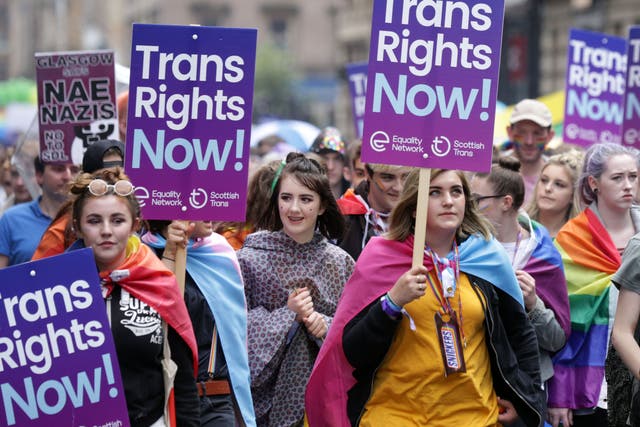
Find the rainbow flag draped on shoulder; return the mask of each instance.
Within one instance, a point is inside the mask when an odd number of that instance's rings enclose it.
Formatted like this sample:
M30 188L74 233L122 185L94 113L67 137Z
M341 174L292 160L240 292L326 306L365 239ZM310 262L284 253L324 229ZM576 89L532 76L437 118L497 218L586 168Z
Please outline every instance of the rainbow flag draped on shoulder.
M611 277L621 264L621 258L609 234L593 209L589 207L565 225L557 235L555 243L562 257L568 289L571 317L571 335L566 345L554 358L554 375L549 383L549 407L573 408L593 408L597 405L604 374L604 368L610 331L615 313L615 307L610 300Z

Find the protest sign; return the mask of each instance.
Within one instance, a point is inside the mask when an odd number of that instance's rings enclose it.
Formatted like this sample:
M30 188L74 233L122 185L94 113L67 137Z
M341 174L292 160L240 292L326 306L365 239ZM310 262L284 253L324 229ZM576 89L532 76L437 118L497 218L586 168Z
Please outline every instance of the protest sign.
M181 26L134 24L133 29L125 169L136 188L136 195L140 201L144 217L150 219L219 220L245 221L246 195L257 31L253 29L238 29L192 26Z
M73 426L129 426L129 421L123 388L114 345L101 292L93 254L89 248L0 270L0 390L2 405L0 412L0 426Z
M627 57L627 75L624 105L624 115L622 129L623 142L628 145L640 148L640 26L633 26L629 31Z
M504 10L504 1L477 1L455 2L444 1L376 0L374 3L365 110L362 156L363 161L430 168L437 167L475 171L488 171L491 162L495 106L497 91Z
M584 30L572 29L569 36L568 49L568 61L566 79L566 93L563 138L564 142L580 145L586 147L596 143L607 142L620 143L623 114L623 101L625 89L626 57L626 42L624 38Z
M84 152L89 145L98 140L118 137L114 68L114 55L112 51L59 52L35 53L39 119L40 155L43 163L68 163L81 164Z
M352 64L347 64L346 68L352 102L352 112L356 134L358 138L362 138L363 132L363 126L365 107L367 76L367 63L354 63Z

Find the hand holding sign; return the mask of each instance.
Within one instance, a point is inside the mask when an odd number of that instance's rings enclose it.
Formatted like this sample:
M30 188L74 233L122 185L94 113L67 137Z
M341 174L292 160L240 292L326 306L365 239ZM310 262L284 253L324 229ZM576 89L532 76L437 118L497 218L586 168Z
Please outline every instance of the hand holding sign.
M136 195L143 198L143 213L146 218L168 218L233 221L244 220L255 62L256 30L207 27L134 24L131 63L131 81L128 113L126 167L127 173L136 184Z
M495 109L504 7L504 2L471 1L462 3L440 2L420 2L382 0L374 2L370 56L368 70L362 153L362 160L366 162L437 168L485 171L490 167L493 142L493 113ZM421 171L414 246L414 266L422 264L430 171Z

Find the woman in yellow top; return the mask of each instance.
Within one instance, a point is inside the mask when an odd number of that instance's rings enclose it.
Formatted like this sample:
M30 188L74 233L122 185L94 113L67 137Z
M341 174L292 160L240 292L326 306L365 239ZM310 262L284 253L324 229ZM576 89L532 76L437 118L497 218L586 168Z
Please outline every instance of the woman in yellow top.
M389 234L371 239L358 260L355 270L345 289L332 325L319 354L307 388L306 408L310 426L495 426L512 422L519 417L527 426L542 426L545 397L540 380L537 344L534 331L524 311L522 295L507 257L497 241L491 238L488 223L479 214L470 197L469 186L461 171L433 170L429 191L427 229L424 266L411 268L414 226L418 192L418 174L414 171L407 179L401 201L392 213Z

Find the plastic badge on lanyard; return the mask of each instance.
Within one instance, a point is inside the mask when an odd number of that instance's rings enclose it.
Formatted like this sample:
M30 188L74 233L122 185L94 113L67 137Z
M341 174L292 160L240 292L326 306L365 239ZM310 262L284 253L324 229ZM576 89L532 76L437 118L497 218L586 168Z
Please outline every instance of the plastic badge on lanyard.
M455 280L452 267L448 266L442 272L442 284L445 298L450 298L454 297L455 293Z

